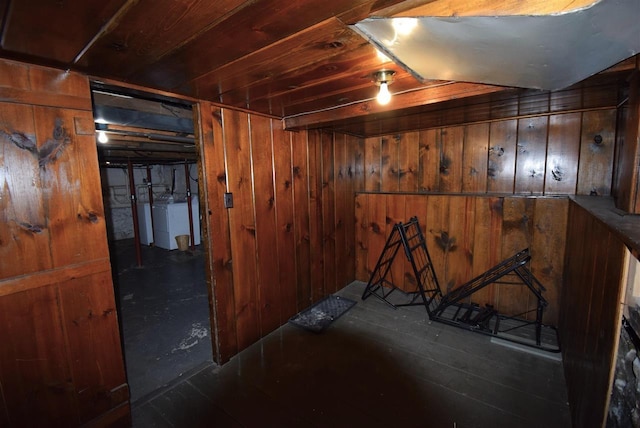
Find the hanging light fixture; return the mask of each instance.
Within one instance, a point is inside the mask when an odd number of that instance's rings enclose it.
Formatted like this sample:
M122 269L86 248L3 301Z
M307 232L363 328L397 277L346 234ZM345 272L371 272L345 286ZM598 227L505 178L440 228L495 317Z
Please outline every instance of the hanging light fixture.
M376 72L373 76L375 84L380 87L377 97L378 104L384 105L388 104L391 99L391 94L388 89L388 85L392 83L396 71L388 70L384 70Z
M98 136L97 138L98 142L103 143L103 144L108 142L109 140L108 136L107 136L106 132L108 129L108 125L105 123L101 123L103 122L96 121L95 125Z

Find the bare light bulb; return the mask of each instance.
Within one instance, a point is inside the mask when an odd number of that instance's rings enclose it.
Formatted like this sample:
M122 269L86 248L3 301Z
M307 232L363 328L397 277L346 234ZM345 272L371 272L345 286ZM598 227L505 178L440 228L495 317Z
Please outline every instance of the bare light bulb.
M101 143L106 143L110 140L109 139L107 135L106 132L102 131L99 131L98 136L98 141Z
M379 104L384 105L388 104L390 102L391 98L391 94L388 89L388 85L387 82L381 82L379 92L377 96L377 100Z

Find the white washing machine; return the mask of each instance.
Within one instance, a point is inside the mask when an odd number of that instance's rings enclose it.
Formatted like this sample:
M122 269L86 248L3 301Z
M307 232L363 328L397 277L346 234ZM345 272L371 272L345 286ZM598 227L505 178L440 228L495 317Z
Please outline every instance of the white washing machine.
M188 206L187 202L161 203L165 201L154 202L153 209L153 215L155 246L166 249L171 250L177 249L178 247L175 237L179 235L190 235ZM200 236L199 203L197 198L192 198L192 212L194 236L194 245L200 245Z
M152 228L151 213L151 208L149 202L138 202L137 205L138 222L139 228L140 240L141 244L146 245L151 245L154 241Z

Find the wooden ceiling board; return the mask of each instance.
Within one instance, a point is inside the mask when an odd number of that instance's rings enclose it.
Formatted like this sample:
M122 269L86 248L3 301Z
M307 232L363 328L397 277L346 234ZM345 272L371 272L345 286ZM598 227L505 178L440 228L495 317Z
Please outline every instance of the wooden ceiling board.
M222 66L190 82L189 86L193 87L197 96L203 96L207 99L222 101L220 95L225 95L232 91L239 91L247 87L277 80L298 69L323 61L331 61L343 52L350 52L365 45L373 49L368 43L337 19L331 18L317 25Z
M361 42L358 46L350 50L337 49L335 55L305 66L301 65L287 72L253 84L248 88L250 104L245 106L253 110L268 100L272 109L271 113L285 116L293 114L290 105L307 102L310 95L314 101L323 98L331 98L330 105L342 104L355 100L348 94L342 94L363 87L369 89L369 93L375 93L376 89L372 81L373 72L384 68L396 70L399 76L406 76L406 72L391 63L382 63L376 56L375 49L365 42ZM224 93L221 99L224 103L236 105L234 101L241 101L246 92L241 89ZM341 95L336 99L335 94ZM415 78L411 83L415 85Z
M103 26L117 13L120 8L126 6L127 0L107 0L99 1L73 0L61 1L39 0L15 0L10 2L3 30L2 49L28 56L45 58L51 62L56 62L71 65L74 60L100 31Z
M363 0L317 0L297 1L275 0L259 0L243 8L241 13L233 14L201 34L195 39L166 56L131 78L135 83L172 90L213 70L245 56L341 13L350 10L359 4L371 2Z
M212 7L212 2L205 0L139 0L111 29L101 36L79 61L79 65L91 70L99 70L109 76L121 76L128 77L187 43L197 35L247 4L246 0L220 0L215 2L215 7Z

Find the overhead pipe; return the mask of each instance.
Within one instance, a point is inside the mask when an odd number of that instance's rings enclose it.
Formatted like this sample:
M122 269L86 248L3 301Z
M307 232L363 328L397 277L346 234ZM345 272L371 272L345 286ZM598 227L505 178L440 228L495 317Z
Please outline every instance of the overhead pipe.
M184 164L185 171L186 193L188 212L189 227L190 237L190 249L193 251L195 248L193 217L192 202L190 179L189 163L186 160Z
M137 205L137 201L135 185L134 179L133 166L131 161L129 158L127 165L129 180L130 194L132 213L134 236L134 245L136 253L136 259L138 267L142 267L142 259L141 250L140 235L138 219Z
M148 164L146 167L147 176L147 180L148 196L150 213L151 227L151 233L152 239L151 241L155 243L154 227L153 206L153 191L152 186L151 169Z

